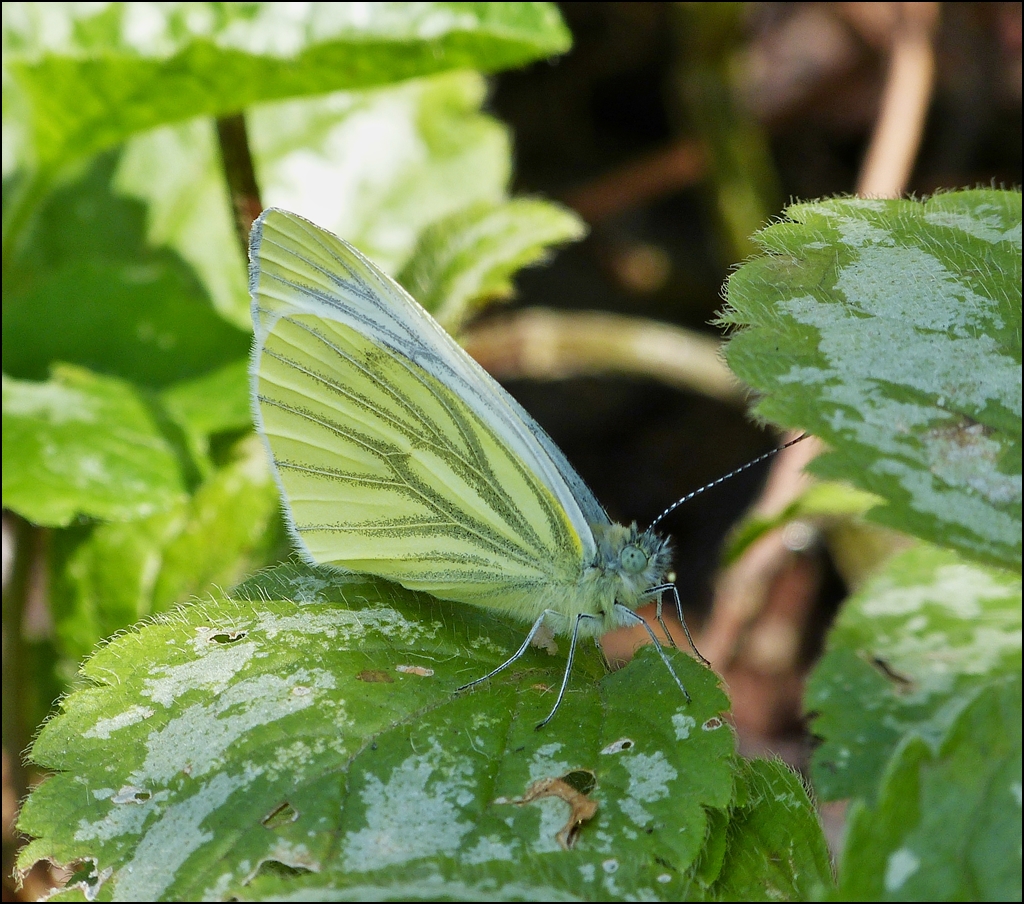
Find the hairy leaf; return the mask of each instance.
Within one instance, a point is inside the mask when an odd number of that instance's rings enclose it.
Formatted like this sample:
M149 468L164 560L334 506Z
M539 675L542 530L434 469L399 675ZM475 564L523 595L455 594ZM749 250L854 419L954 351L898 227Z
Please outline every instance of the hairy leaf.
M558 656L537 649L487 684L457 696L455 688L493 667L517 646L522 632L478 609L439 601L379 582L291 566L264 573L241 587L236 597L195 605L112 641L86 662L83 685L62 702L61 713L45 725L31 756L55 775L33 793L21 816L20 829L35 837L21 857L23 867L42 857L95 864L84 893L104 899L167 899L280 896L407 897L470 898L480 896L678 899L710 833L709 812L726 819L733 796L734 740L720 713L726 701L713 674L679 653L672 658L694 699L687 705L653 650L600 681L600 659L582 650L567 696L554 720L540 732L534 727L549 709L564 666L564 638Z
M986 688L960 713L937 751L915 735L908 738L896 753L876 803L851 807L846 846L834 901L1016 900L1021 898L1022 882L1020 835L1021 805L1021 684L1018 676Z
M787 210L787 220L758 234L766 255L743 265L729 281L727 322L743 327L727 345L726 356L735 372L763 394L755 411L773 422L810 430L832 448L811 467L818 476L846 480L886 500L868 515L880 523L962 551L980 560L1021 569L1021 193L989 190L939 194L927 202L849 199L794 205Z

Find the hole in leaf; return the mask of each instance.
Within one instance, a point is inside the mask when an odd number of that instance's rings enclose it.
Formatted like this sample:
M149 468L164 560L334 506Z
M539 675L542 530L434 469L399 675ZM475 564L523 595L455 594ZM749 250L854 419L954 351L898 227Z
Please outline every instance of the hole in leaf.
M596 787L597 783L594 773L588 770L573 770L563 775L562 780L573 789L584 795L590 795Z
M629 738L623 738L611 743L601 750L601 754L615 754L630 749L634 746L634 742Z
M306 875L318 871L318 865L312 864L308 867L286 864L276 860L264 860L246 885L260 877L267 877L283 879Z
M51 861L54 872L52 878L56 878L63 872L66 877L66 881L61 883L63 891L77 889L81 891L83 897L88 901L96 901L104 884L114 873L113 867L109 867L99 870L96 860L92 858L84 858L80 860L72 861L64 867Z
M211 642L223 645L233 644L246 637L248 632L244 630L237 630L233 631L220 631L212 634L208 637Z
M133 786L123 786L117 793L113 795L111 799L113 803L146 803L151 799L152 793L146 789Z
M275 829L294 822L298 819L299 813L291 806L289 802L285 801L272 811L260 821L267 829Z
M548 797L558 797L570 806L570 815L568 821L556 834L556 839L563 850L569 850L574 846L583 824L593 818L598 807L597 802L573 785L589 786L589 791L596 787L596 779L593 774L586 770L574 770L559 778L545 778L532 783L523 796L516 799L499 798L495 803L508 803L520 806Z
M723 721L718 717L712 717L702 724L702 730L707 731L712 731L722 727Z

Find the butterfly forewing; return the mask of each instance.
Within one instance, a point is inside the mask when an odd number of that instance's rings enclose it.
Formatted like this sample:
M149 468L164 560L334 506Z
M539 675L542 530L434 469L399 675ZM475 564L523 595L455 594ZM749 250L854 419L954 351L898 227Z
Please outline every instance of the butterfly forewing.
M428 316L384 276L342 242L292 215L270 210L253 245L253 283L257 342L254 363L258 416L298 537L313 561L379 575L446 598L521 609L533 588L576 583L594 540L577 508L575 520L561 500L571 494L525 422L508 423L517 413L509 406L496 421L493 406L503 404L503 390L491 401L491 385L465 392L466 377L491 379L475 366L453 380L449 339ZM532 442L529 457L520 452Z
M595 553L590 525L610 523L606 513L562 453L542 429L401 287L345 242L292 213L270 209L254 223L250 252L253 262L250 279L257 338L279 314L308 312L324 319L344 321L379 346L396 351L447 386L496 431L502 441L556 498L583 543L587 557Z

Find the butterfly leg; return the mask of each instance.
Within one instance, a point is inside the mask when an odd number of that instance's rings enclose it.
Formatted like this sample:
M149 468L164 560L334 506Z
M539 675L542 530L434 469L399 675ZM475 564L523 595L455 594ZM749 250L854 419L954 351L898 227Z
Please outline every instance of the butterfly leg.
M660 585L647 591L647 593L655 596L656 602L656 618L666 637L673 648L678 649L677 645L663 618L663 592L670 587L674 589L674 585L668 584L666 585ZM682 621L681 608L678 604L678 594L676 597L680 621Z
M466 690L495 676L523 656L548 615L561 615L553 610L544 610L534 623L521 646L511 657L487 674L468 683L456 689L456 693Z
M691 648L699 660L706 666L711 667L710 663L700 652L696 647L684 618L680 599L676 585L671 583L657 586L646 591L646 594L657 595L657 601L656 616L658 621L673 647L678 648L662 617L662 592L671 591L673 598L678 618Z
M584 618L598 619L600 617L586 613L579 613L576 618L571 637L566 666L561 686L555 704L546 718L536 725L534 729L539 730L551 721L559 707L566 691L573 661L578 637L578 633L581 622Z
M651 639L663 662L679 688L683 694L687 702L691 702L691 697L672 666L661 644L652 629L643 618L624 605L617 603L614 605L621 610L623 614L634 620L645 628Z

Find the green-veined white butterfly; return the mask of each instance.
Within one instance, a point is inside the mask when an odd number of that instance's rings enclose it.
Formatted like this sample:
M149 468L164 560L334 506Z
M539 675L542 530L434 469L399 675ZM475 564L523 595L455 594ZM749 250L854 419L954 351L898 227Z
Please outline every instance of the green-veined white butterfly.
M255 421L272 460L291 531L302 555L312 563L376 575L437 597L502 610L533 624L520 650L505 663L465 688L491 677L521 656L545 621L552 630L572 636L564 678L549 722L564 695L578 637L601 635L619 626L639 624L645 627L683 695L690 698L650 627L634 610L656 599L661 622L661 596L669 590L682 621L678 592L664 580L670 564L669 542L654 532L615 524L546 432L398 284L347 243L293 213L269 208L254 223L250 239L250 287L255 336L252 370Z

